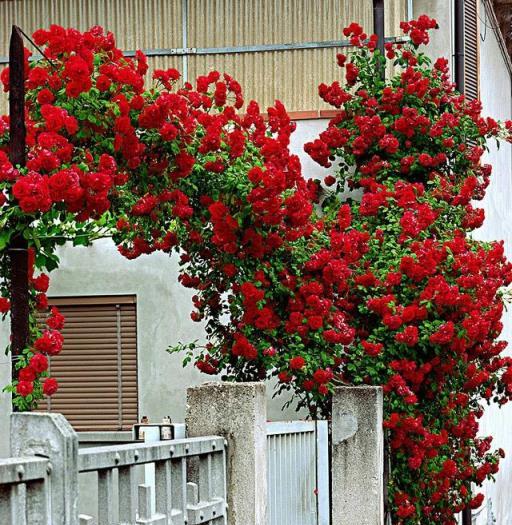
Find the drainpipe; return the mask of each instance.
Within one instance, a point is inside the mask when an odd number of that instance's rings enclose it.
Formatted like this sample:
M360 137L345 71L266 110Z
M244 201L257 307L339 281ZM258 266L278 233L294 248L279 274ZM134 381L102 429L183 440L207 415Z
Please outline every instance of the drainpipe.
M454 59L455 81L457 89L460 93L464 93L465 89L464 81L465 65L464 40L464 0L454 0ZM470 508L466 507L462 512L462 525L472 525L472 513ZM471 493L471 487L469 483L468 490Z
M464 93L465 89L464 80L465 61L464 46L464 0L454 0L454 59L455 83L457 88L460 93ZM472 525L472 513L470 508L466 507L462 512L462 525ZM471 486L469 486L467 490L471 491Z
M464 93L465 88L464 83L465 53L464 55L464 0L454 0L454 61L455 83L457 88L460 93Z
M408 0L407 7L407 16L408 20L412 20L414 17L414 11L413 4L413 0Z
M385 53L385 49L384 45L385 41L385 32L384 9L384 0L373 0L373 9L374 31L378 38L377 47L380 51L383 57ZM385 74L385 69L381 67L381 77L384 78Z

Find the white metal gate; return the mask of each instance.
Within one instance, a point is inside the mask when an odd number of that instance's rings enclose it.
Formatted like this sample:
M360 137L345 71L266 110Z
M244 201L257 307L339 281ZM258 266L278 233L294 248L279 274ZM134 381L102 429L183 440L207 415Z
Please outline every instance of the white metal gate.
M272 422L267 425L268 496L268 525L329 525L329 479L328 456L328 421L291 421L289 422Z

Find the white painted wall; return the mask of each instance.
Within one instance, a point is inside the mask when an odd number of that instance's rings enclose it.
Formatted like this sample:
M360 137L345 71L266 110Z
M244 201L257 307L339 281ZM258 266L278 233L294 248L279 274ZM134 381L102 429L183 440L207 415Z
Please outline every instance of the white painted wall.
M486 215L486 221L475 237L485 240L504 239L507 257L512 260L512 145L502 143L498 152L495 144L489 144L490 151L485 160L494 166L493 175L483 205ZM481 86L481 97L484 109L484 114L503 120L511 118L512 100L512 82L494 32L491 28L486 28L483 23L491 24L485 15L485 7L482 2L481 9L482 18L481 29L481 57L480 64ZM486 483L486 494L491 503L497 525L512 525L512 405L506 405L501 409L494 407L488 408L481 424L481 434L494 436L493 447L502 447L507 453L507 457L502 461L500 471L496 478L496 483ZM512 343L512 311L508 310L503 317L504 328L502 338ZM484 509L478 518L478 525L487 524L487 509ZM506 352L512 356L512 345Z
M503 143L498 151L495 144L490 143L490 151L485 160L494 166L493 174L484 202L476 203L485 209L486 217L484 225L474 236L482 240L504 240L507 257L512 260L512 145ZM480 64L481 98L485 115L504 120L511 118L512 98L511 93L512 87L510 75L508 71L484 3L482 1L480 12L481 39ZM490 503L497 525L512 525L512 506L510 502L512 495L512 406L507 405L501 409L494 407L488 408L480 426L481 436L491 435L495 437L493 444L495 448L502 447L507 453L507 457L503 460L495 483L487 483L485 487L486 501ZM425 13L437 19L441 27L440 31L434 33L428 53L434 58L444 56L453 60L453 40L452 36L453 0L414 0L414 16ZM504 328L502 338L512 343L512 310L508 310L503 317ZM477 513L477 525L488 525L488 508L484 507ZM507 352L512 355L512 346Z
M453 0L413 0L413 10L414 18L418 18L421 14L427 14L432 18L436 19L440 27L440 29L431 33L432 37L429 45L426 49L430 57L434 60L440 57L444 57L449 59L450 70L453 71L453 60L454 48L452 34L453 36Z

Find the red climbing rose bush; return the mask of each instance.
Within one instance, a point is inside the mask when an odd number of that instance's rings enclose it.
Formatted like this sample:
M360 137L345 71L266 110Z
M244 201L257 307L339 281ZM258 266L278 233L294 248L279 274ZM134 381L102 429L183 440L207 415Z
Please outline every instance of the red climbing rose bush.
M322 204L327 221L347 205L351 208L353 228L368 234L368 250L363 255L352 292L358 309L352 320L358 339L343 354L343 379L350 384L383 385L385 394L385 424L390 462L389 503L395 524L456 523L455 514L466 507L479 508L484 496L471 493L471 483L480 486L497 472L502 450L492 451L492 437L479 436L479 421L487 403L505 404L512 398L512 359L503 355L507 343L499 340L506 288L512 280L512 265L505 259L503 243L476 241L470 233L483 224L484 212L473 204L484 197L492 168L481 161L489 138L510 140L511 122L503 124L481 116L481 102L468 100L456 92L449 78L446 59L439 59L433 64L417 47L429 41L428 31L436 27L436 21L424 16L401 26L411 39L407 44L387 44L384 57L359 38L362 29L355 24L346 30L357 49L350 56L338 55L338 64L345 69L347 84L320 85L320 97L340 111L322 134L305 148L316 161L326 167L336 162L337 176L324 181L331 187ZM379 78L390 62L396 72L385 80Z
M439 523L450 525L461 508L480 506L482 498L469 490L495 474L502 451L492 451L490 437L479 437L478 426L484 402L506 404L512 395L512 359L502 356L506 344L499 340L505 288L512 280L512 268L505 258L502 244L477 241L470 234L485 218L473 202L483 197L492 170L480 161L488 138L509 138L512 124L482 118L479 102L466 100L453 89L444 59L433 64L417 50L437 23L425 16L403 24L409 43L386 45L386 57L376 50L377 40L355 23L343 31L357 50L336 59L345 72L346 84L320 85L319 95L339 111L319 138L306 146L306 151L323 166L336 165L337 174L320 181L305 180L298 158L288 150L294 125L279 101L264 115L254 100L245 105L240 85L230 76L214 71L182 84L178 70L157 70L146 87L147 60L141 52L131 60L116 48L113 36L96 27L84 33L55 26L35 32L34 37L46 58L26 62L27 167L12 166L8 159L9 118L0 119L0 232L1 313L7 316L10 306L8 247L22 236L30 245L31 340L16 363L17 379L9 388L19 409L31 409L42 396L56 393L57 381L48 376L48 359L62 350L64 319L55 307L37 323L36 311L47 312L48 272L59 266L55 248L69 240L84 245L102 235L112 235L122 254L131 259L157 251L179 254L181 283L194 291L192 319L205 324L205 341L183 343L170 351L186 351L185 363L192 361L200 371L243 382L277 376L278 391L292 390L311 414L329 416L330 394L336 384L372 384L384 386L390 467L390 508L395 524ZM392 61L395 73L387 81L380 77ZM8 69L1 74L5 86L8 82Z
M289 151L290 136L295 127L281 103L267 109L268 122L255 101L250 101L244 114L238 111L244 104L240 87L230 76L212 72L180 88L173 82L166 82L148 98L148 102L132 125L137 127L145 147L140 168L119 191L116 198L117 230L114 237L122 254L131 259L158 250L179 253L181 269L179 279L184 286L194 290L192 320L205 323L207 341L179 344L170 351L188 351L185 363L193 360L198 369L207 374L222 374L225 379L259 380L277 374L281 389L291 389L299 395L301 403L314 414L328 396L341 362L332 350L333 342L351 343L356 332L349 325L350 281L354 266L366 249L367 234L351 228L350 215L341 213L337 227L327 230L313 211L319 184L304 179L298 158Z
M270 374L278 375L282 389L293 389L301 395L301 402L314 413L327 397L341 362L331 349L333 342L350 344L356 331L349 326L351 271L366 248L367 234L351 229L350 214L340 214L338 226L327 231L312 209L317 198L318 184L304 180L297 156L289 153L289 142L294 126L280 102L262 114L256 102L250 101L242 114L243 97L240 85L232 77L213 71L191 83L180 84L178 70L155 70L151 87L144 87L147 59L138 52L134 60L124 57L110 34L96 27L84 33L51 25L49 30L37 30L33 37L46 57L26 63L27 168L19 169L8 162L8 118L3 118L2 148L3 242L2 261L4 278L2 311L9 308L7 249L12 239L22 235L30 244L36 269L49 272L59 264L54 248L70 239L76 244L86 244L100 235L112 234L123 256L134 258L157 250L180 253L182 285L196 290L192 319L206 323L206 345L188 344L197 367L205 373L223 373L226 378L241 380L263 379ZM47 374L38 357L32 367L33 355L53 356L62 349L62 338L54 327L41 331L33 314L30 345L16 363L19 379L10 387L20 408L32 408L43 393L56 391L54 381L43 391L41 381ZM45 273L36 279L45 280L45 289L33 294L32 309L47 310ZM7 87L9 74L6 69L1 77Z
M120 50L116 48L113 36L97 26L84 33L54 25L48 30L38 30L33 34L34 42L43 48L45 58L29 61L31 52L25 51L26 124L27 132L26 167L13 166L8 160L9 132L9 117L0 118L0 265L2 278L0 308L5 318L10 306L9 246L21 237L29 244L29 270L31 315L29 344L15 362L17 380L7 388L14 393L13 402L20 409L30 409L45 395L52 395L58 388L57 380L48 377L48 357L58 354L62 349L63 339L60 332L65 322L55 307L49 314L46 294L49 284L48 273L59 265L55 249L69 240L76 245L86 245L96 238L109 234L111 230L109 210L112 196L129 177L129 170L138 164L139 142L133 129L123 129L122 135L111 124L123 114L143 105L144 75L147 68L145 57L139 53L134 60L125 58ZM6 92L9 84L9 69L5 68L1 76Z

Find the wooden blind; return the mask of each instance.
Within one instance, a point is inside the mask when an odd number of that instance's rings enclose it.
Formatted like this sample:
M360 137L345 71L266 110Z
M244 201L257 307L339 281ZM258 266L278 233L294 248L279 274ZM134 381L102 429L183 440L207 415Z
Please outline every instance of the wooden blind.
M137 348L136 305L134 296L110 297L58 298L50 299L50 304L57 306L67 320L63 331L64 343L62 352L50 360L50 374L58 380L60 387L58 392L39 408L62 413L70 422L77 431L101 431L128 430L138 419L137 370Z
M478 99L480 95L479 54L480 35L479 32L479 6L480 0L465 0L464 5L464 45L465 61L464 84L464 89L466 97L471 100Z

